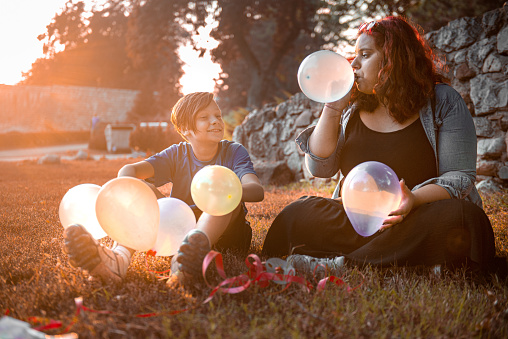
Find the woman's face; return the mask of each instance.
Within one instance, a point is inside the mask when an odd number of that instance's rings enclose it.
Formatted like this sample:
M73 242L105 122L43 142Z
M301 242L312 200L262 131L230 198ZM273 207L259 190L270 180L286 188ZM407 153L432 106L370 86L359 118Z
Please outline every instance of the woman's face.
M365 34L361 34L356 43L356 48L355 50L356 56L351 65L354 71L355 75L356 84L359 91L366 94L374 94L373 90L378 81L378 75L381 68L383 57L383 52L376 47L374 39L372 36Z

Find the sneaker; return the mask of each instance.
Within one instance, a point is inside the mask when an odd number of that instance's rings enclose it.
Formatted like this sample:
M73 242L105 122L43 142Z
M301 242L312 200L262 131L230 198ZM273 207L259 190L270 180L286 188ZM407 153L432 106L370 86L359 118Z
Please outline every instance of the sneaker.
M120 246L114 249L107 248L101 244L81 225L75 223L64 230L64 250L68 255L71 266L84 269L93 277L99 278L104 282L118 283L122 281L126 274L130 261L131 254L128 250Z
M193 229L185 237L179 249L175 262L176 266L174 272L172 264L172 273L179 275L186 280L203 280L202 269L202 264L205 257L211 249L209 240L205 233L197 229Z
M321 279L328 275L338 275L340 272L342 266L344 266L344 257L340 256L332 258L317 258L306 255L294 254L286 258L287 263L293 267L299 273L307 277L310 277L316 279Z

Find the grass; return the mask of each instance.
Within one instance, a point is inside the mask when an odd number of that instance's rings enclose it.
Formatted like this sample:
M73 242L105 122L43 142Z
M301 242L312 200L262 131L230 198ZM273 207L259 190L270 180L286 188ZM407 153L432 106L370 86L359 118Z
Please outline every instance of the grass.
M287 288L272 283L266 287L255 285L238 294L216 294L210 303L202 304L212 289L206 286L188 291L178 288L169 288L149 270L164 270L170 267L170 258L154 257L146 258L145 253L136 253L125 281L120 286L105 285L89 280L86 274L70 266L62 249L62 227L59 222L58 206L67 189L82 183L91 183L102 185L115 176L119 168L129 160L65 161L58 165L38 165L32 162L0 164L0 313L24 321L48 334L77 333L82 338L328 338L371 337L380 338L405 337L502 338L508 336L508 296L507 281L494 277L474 277L463 271L445 272L439 278L426 268L398 268L384 269L347 267L342 278L343 285L327 284L324 291L306 291L296 283ZM303 195L331 196L332 186L315 187L307 183L284 187L268 187L265 200L261 203L247 205L254 235L251 253L259 254L267 229L274 218L286 204ZM485 209L493 224L498 255L508 258L508 194L484 195ZM243 258L224 255L225 273L230 277L244 273L247 269ZM85 309L77 314L76 297L82 297ZM221 280L212 267L209 278L216 284ZM348 291L347 286L357 289Z

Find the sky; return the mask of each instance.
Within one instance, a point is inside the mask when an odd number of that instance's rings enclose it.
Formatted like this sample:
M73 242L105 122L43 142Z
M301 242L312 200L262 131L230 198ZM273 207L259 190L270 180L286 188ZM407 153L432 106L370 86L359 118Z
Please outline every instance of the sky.
M14 85L22 80L22 72L27 72L35 60L43 56L43 43L37 40L37 36L46 32L46 27L51 21L55 15L65 4L68 0L0 0L0 84ZM214 91L214 79L218 77L220 66L212 63L208 51L203 58L198 58L198 53L192 50L191 46L183 46L180 50L180 55L185 64L183 68L185 73L181 80L183 94L198 91ZM197 43L206 48L212 48L218 43L207 37L211 26L201 31ZM89 0L84 0L85 3L93 3Z

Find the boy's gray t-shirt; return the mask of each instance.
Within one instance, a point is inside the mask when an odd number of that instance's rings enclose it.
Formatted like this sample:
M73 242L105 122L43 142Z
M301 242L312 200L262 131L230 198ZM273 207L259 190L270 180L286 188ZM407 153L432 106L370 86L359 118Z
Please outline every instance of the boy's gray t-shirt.
M156 154L146 159L153 167L155 173L153 177L147 180L151 182L157 187L161 186L169 182L173 183L171 197L179 199L183 201L193 208L195 205L191 196L190 188L193 177L202 168L209 165L220 165L230 169L241 179L244 175L249 173L256 174L248 152L242 144L225 140L219 141L219 147L215 156L212 160L204 162L197 159L192 150L192 146L187 142L183 142L175 144Z

